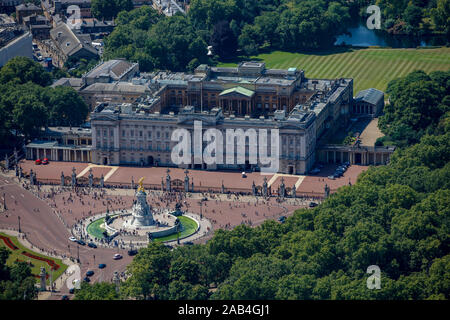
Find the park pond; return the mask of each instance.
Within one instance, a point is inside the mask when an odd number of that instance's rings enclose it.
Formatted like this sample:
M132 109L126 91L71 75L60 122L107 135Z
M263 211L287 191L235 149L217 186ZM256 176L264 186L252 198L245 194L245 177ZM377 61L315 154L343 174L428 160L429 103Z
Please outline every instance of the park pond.
M349 28L346 34L338 35L335 45L367 46L374 46L398 48L413 48L420 47L439 46L446 45L446 41L445 36L433 35L416 36L404 35L393 35L381 30L370 30L364 23L360 23L357 25Z

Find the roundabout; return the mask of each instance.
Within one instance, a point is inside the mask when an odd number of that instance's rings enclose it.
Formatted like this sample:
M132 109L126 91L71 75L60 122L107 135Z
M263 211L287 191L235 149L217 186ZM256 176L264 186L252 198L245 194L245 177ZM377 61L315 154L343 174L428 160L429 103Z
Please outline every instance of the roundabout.
M132 248L146 246L150 241L161 242L177 241L191 236L198 232L200 228L200 224L197 220L195 215L182 213L178 205L174 211L166 210L154 210L147 202L147 194L143 187L143 181L142 177L135 195L136 197L130 210L123 210L111 213L107 209L106 213L92 217L85 228L85 234L89 236L92 240L100 245L114 243L114 245L120 245Z

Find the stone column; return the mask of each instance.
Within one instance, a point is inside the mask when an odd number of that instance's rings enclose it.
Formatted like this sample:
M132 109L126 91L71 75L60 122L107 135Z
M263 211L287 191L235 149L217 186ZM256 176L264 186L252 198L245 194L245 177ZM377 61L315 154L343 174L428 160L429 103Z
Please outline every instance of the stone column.
M328 185L326 184L324 190L324 194L326 199L327 198L329 197L330 189Z
M285 195L285 188L284 179L282 176L280 188L280 194L279 194L283 199Z
M266 197L268 196L268 188L267 177L264 177L263 190L263 196Z
M170 173L170 169L167 169L166 182L166 191L170 191L169 192L171 191L171 178L169 174Z
M72 187L75 187L77 183L76 172L75 168L73 166L72 173Z
M89 187L92 188L93 186L93 179L92 168L90 168L89 171L89 177L88 175L89 181Z
M188 175L189 171L187 169L183 172L185 173L184 186L184 190L185 192L189 192L189 179Z
M46 272L45 267L41 267L40 270L40 275L39 273L40 279L40 291L46 291Z

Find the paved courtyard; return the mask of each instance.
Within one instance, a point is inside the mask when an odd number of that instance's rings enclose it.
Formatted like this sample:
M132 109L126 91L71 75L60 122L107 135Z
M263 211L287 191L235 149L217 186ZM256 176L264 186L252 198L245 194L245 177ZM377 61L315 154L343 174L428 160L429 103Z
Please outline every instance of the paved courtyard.
M375 143L377 139L384 136L384 135L380 130L378 127L378 118L373 118L370 122L365 128L362 132L360 136L361 140L361 145L364 146L374 146Z
M263 175L258 172L245 173L247 177L243 178L241 172L230 172L189 170L188 175L196 190L206 191L210 188L217 192L221 190L222 182L226 192L238 193L240 192L251 193L253 181L256 186L261 187L266 179L273 194L276 194L283 178L286 188L291 188L295 185L298 194L305 193L314 193L318 195L323 195L324 187L327 183L333 191L342 186L355 183L358 175L368 167L365 166L352 165L342 177L332 181L326 177L334 172L336 165L326 165L318 175L289 175L285 174ZM31 169L37 173L37 178L43 181L52 180L56 184L60 183L61 171L66 176L70 176L74 166L78 178L88 179L90 168L97 182L103 174L105 185L112 186L123 186L130 187L133 179L135 186L140 178L144 176L144 185L150 186L154 189L160 189L161 181L165 181L167 168L159 167L102 166L85 163L65 162L51 162L47 165L35 165L33 161L24 161L20 162L24 173L28 174ZM185 170L180 168L170 168L170 176L173 181L177 179L183 181L185 177Z

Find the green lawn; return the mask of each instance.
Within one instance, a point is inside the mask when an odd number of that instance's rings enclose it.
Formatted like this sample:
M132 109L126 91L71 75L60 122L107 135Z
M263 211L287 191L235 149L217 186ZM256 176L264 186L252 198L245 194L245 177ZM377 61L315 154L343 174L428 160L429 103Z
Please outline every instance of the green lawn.
M450 48L443 48L430 49L381 49L377 48L359 49L350 49L346 50L338 49L328 52L311 54L307 53L294 53L277 51L248 58L238 58L231 62L218 64L221 66L236 66L237 62L244 60L255 60L266 61L266 68L284 69L295 67L305 70L306 76L312 78L333 78L348 77L354 79L354 94L361 90L373 87L385 91L389 81L400 76L404 76L415 70L422 70L428 72L439 70L450 70Z
M96 220L88 225L87 230L88 233L92 236L96 238L100 239L104 238L103 233L106 230L100 225L104 223L105 218L101 218L101 219Z
M41 266L45 267L47 273L50 273L50 266L46 262L31 258L22 254L23 251L25 251L39 257L46 258L52 260L60 266L58 270L53 271L53 280L57 279L67 268L67 265L63 264L62 260L53 257L49 257L36 252L30 250L24 247L17 239L18 238L2 233L0 233L1 236L9 237L13 244L19 249L13 250L8 247L2 239L0 239L0 247L4 247L10 251L10 254L7 261L7 265L12 265L16 260L33 263L31 268L33 275L39 275ZM35 281L39 282L38 277ZM49 284L49 280L47 280L47 284Z
M198 225L196 221L188 217L184 216L180 216L178 217L182 225L182 230L180 234L180 239L188 236L194 233L197 229ZM176 233L171 235L154 239L155 242L163 242L167 241L176 240L177 239L177 235Z

